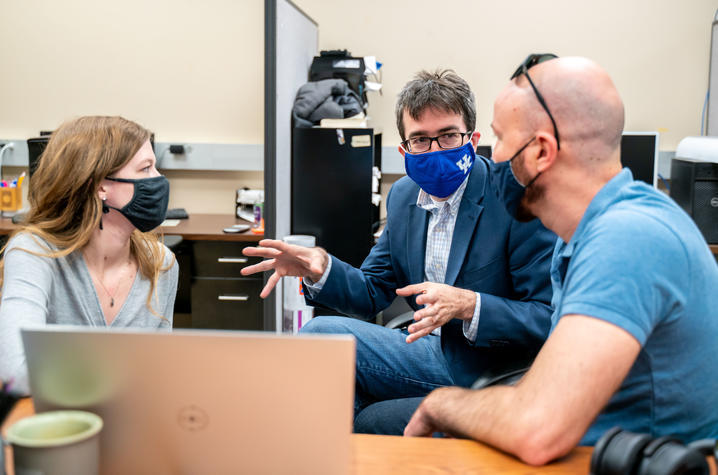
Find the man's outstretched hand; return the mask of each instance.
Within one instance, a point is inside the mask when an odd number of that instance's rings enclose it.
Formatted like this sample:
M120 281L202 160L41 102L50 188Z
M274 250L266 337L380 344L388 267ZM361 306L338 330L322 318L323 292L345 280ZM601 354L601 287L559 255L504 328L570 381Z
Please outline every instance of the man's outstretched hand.
M243 254L247 256L262 257L267 259L259 263L245 267L241 270L241 274L245 276L264 271L274 270L259 296L265 298L270 294L281 277L288 276L306 277L315 283L320 280L328 264L329 256L324 249L317 247L310 248L289 244L279 240L264 239L260 241L256 247L247 247L242 250Z

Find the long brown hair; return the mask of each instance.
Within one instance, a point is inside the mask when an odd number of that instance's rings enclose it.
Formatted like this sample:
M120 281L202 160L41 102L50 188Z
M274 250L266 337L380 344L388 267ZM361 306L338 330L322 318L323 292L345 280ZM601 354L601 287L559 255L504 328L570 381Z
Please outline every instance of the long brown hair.
M85 116L63 123L52 135L32 177L28 196L31 208L20 229L13 233L26 232L42 239L56 248L47 250L46 257L63 257L83 248L89 241L93 233L100 225L102 214L102 203L97 192L100 182L105 178L121 169L138 151L151 135L148 130L133 122L118 116ZM151 304L160 272L169 269L162 266L165 255L165 247L160 244L157 236L154 232L143 233L134 229L130 239L130 253L136 259L141 275L149 280L151 284L146 306L154 313ZM0 262L0 287L4 269L4 257Z

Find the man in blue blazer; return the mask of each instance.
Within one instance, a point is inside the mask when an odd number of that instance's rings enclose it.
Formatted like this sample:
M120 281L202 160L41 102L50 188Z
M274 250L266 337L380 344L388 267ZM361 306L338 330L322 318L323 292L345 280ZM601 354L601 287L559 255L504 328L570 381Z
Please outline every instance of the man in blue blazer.
M260 295L266 297L282 275L303 276L308 304L328 307L358 318L318 317L311 320L301 332L354 334L357 344L355 415L368 405L379 401L425 395L435 388L448 385L470 386L481 374L517 361L528 364L548 336L551 312L550 261L556 237L536 220L522 224L510 217L492 186L488 160L473 153L480 137L474 130L476 114L473 95L467 83L451 71L421 72L400 92L397 107L397 124L403 141L399 148L404 157L408 176L396 181L387 198L387 226L359 270L335 258L320 248L304 248L273 240L262 240L257 248L245 248L245 254L269 259L241 270L244 275L271 269L275 271ZM404 297L415 311L413 324L406 330L393 330L367 322L392 303L397 295Z

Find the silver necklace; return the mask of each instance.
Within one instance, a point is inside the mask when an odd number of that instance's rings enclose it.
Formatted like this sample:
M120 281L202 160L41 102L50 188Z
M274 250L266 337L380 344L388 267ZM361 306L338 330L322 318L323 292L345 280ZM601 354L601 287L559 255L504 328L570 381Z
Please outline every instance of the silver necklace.
M127 268L129 268L129 260L128 263L125 267L125 271L120 275L119 281L113 292L111 294L102 281L102 276L97 276L97 280L100 285L110 298L110 307L114 307L115 301L114 296L117 292L119 288ZM103 274L104 276L104 271Z
M120 283L117 285L113 293L110 293L109 291L104 285L101 279L101 278L98 277L98 281L103 289L107 293L110 298L110 307L114 307L115 300L114 299L114 293L115 295L118 289L119 289Z

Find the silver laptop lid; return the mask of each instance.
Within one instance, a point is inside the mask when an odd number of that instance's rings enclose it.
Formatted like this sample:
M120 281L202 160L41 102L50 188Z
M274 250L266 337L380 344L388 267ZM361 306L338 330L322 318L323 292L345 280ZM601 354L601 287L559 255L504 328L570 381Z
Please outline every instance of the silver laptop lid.
M311 473L343 474L349 471L354 389L355 343L350 336L287 336L257 332L177 331L170 333L150 333L133 330L112 331L77 327L50 326L43 329L27 329L22 332L27 358L30 386L37 411L66 408L86 409L99 415L105 420L101 439L101 470L103 474Z

